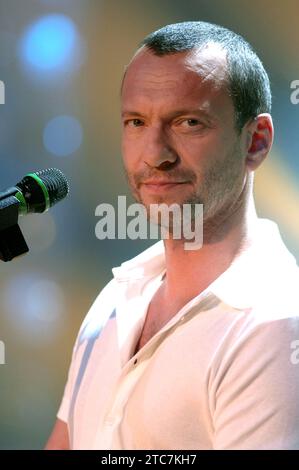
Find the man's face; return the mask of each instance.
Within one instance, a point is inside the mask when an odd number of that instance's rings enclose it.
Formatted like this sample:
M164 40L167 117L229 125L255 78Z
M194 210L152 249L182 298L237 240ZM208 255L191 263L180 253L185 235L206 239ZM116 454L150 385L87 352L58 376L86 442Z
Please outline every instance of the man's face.
M171 204L202 203L204 207L204 220L214 220L221 214L230 211L242 196L246 174L241 141L235 127L235 119L233 103L226 89L225 62L225 53L216 45L210 45L200 51L171 54L159 57L144 48L134 57L127 70L122 89L122 121L123 125L122 142L123 159L128 181L135 199L147 207L152 203L158 204L162 203ZM173 182L177 184L147 184L150 182Z

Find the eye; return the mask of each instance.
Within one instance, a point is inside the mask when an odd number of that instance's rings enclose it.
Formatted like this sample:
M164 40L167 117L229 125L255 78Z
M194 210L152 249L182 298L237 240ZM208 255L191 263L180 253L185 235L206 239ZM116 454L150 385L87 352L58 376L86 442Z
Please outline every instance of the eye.
M185 118L181 118L175 122L175 126L183 131L194 130L192 131L201 130L206 127L205 126L203 122L200 119L191 117L183 117Z
M143 125L143 123L140 119L136 118L132 119L130 119L125 121L124 123L126 126L135 127L139 127Z
M198 119L193 118L189 118L182 121L182 123L186 123L188 127L194 127L202 124L201 123Z

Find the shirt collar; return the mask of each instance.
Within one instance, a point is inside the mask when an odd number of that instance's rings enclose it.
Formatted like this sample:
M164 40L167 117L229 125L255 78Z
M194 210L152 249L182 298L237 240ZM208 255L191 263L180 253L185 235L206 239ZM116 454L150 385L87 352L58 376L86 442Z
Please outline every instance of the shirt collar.
M225 303L237 309L249 308L261 302L262 298L269 298L273 293L273 289L281 289L281 282L287 284L295 272L298 277L298 269L294 256L288 251L281 238L277 224L270 220L258 218L252 243L249 248L239 253L230 265L207 289ZM113 275L117 281L127 281L148 278L162 275L165 271L165 261L164 242L161 240L156 243L135 257L122 263L120 266L112 268Z

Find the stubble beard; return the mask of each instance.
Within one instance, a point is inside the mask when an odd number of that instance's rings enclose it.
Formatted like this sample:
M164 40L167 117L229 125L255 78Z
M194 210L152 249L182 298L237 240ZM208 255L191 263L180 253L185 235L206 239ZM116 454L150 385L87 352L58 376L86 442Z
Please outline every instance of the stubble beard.
M176 200L166 202L164 197L158 196L153 203L148 203L144 201L138 188L133 175L124 167L128 183L130 187L133 198L139 203L143 205L146 211L148 221L161 226L161 218L154 216L151 210L151 204L166 204L169 206L175 203L180 206L181 219L183 222L183 204L190 205L191 217L191 225L193 231L195 226L195 207L198 203L203 205L203 237L204 243L215 243L225 236L228 227L226 223L230 216L239 209L244 202L245 193L245 180L244 175L241 170L242 160L242 156L239 142L237 141L231 152L220 162L218 161L204 173L201 178L202 182L201 186L198 190L194 190L180 202ZM168 229L170 236L174 230L172 215L170 211L169 225L163 228ZM197 180L194 174L193 181Z

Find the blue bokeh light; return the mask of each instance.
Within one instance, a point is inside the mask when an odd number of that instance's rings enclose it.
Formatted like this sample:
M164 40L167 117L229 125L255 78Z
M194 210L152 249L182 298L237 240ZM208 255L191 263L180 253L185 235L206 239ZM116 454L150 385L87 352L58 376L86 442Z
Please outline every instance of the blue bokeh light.
M22 336L25 340L34 341L35 345L50 343L56 336L66 320L65 297L63 291L59 284L53 280L43 276L43 273L37 272L28 272L25 274L20 274L10 279L6 284L3 297L3 303L7 316L15 331Z
M58 116L49 121L45 127L43 134L43 140L45 148L51 153L58 156L66 156L71 154L79 148L82 142L83 134L82 128L78 120L71 116L63 115L62 116Z
M65 15L57 14L52 14L43 17L38 20L29 27L22 38L21 49L22 57L28 64L41 71L47 72L67 66L74 58L78 49L79 37L76 27L73 21Z

